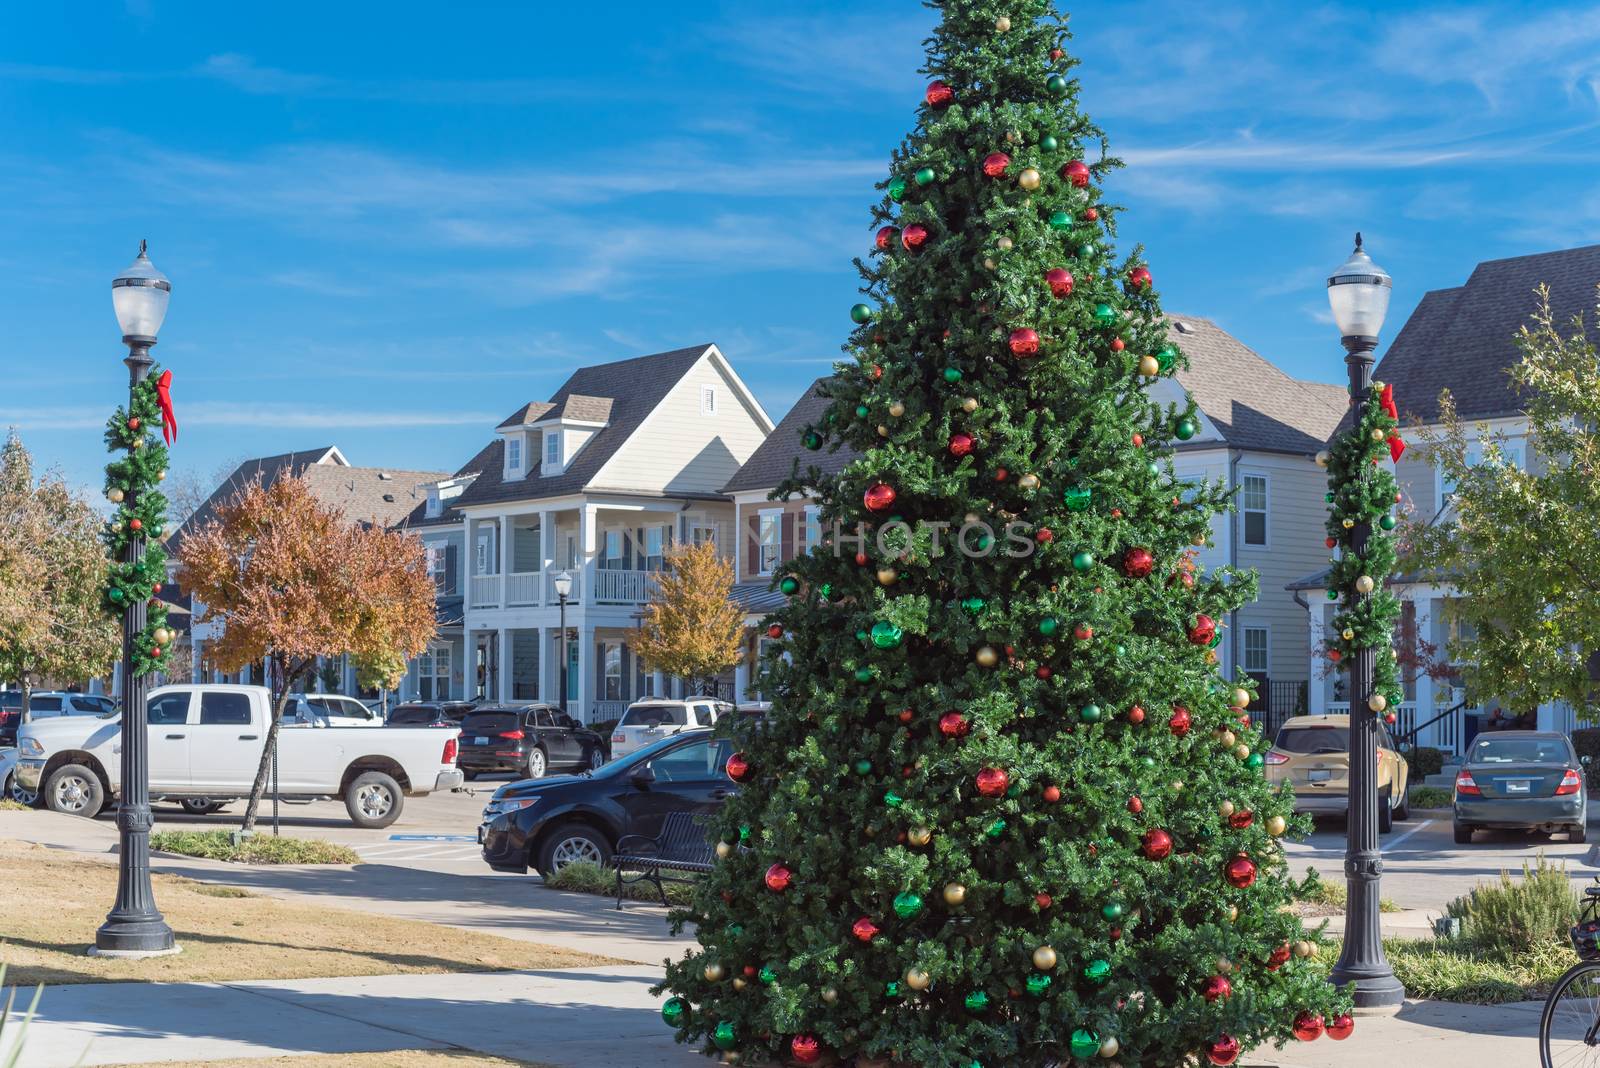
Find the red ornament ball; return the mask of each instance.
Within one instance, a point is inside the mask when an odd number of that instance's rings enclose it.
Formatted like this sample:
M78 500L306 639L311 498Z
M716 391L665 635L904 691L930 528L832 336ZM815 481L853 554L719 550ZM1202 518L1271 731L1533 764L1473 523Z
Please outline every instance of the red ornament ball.
M1048 909L1053 903L1053 898L1047 893L1041 892L1036 894L1035 898L1036 904L1040 909Z
M1086 623L1078 623L1074 629L1074 638L1079 641L1087 641L1092 639L1094 633L1092 627Z
M1098 210L1091 206L1090 208L1086 209L1084 215L1087 221L1093 222L1098 220Z
M1232 991L1231 983L1226 976L1214 975L1205 980L1202 989L1202 994L1206 1001L1213 1002L1231 997Z
M1232 829L1239 830L1245 829L1251 826L1253 822L1253 812L1247 810L1237 810L1228 817L1228 821L1229 825Z
M1050 543L1053 539L1053 532L1049 527L1044 527L1035 532L1035 540L1041 544Z
M1241 1052L1241 1046L1238 1040L1229 1034L1224 1033L1219 1035L1208 1043L1206 1049L1206 1054L1209 1060L1213 1065L1226 1066L1234 1064Z
M914 252L919 250L927 241L929 234L927 228L916 223L903 228L900 239L903 247L908 251Z
M1143 811L1143 806L1142 801L1137 795L1129 798L1126 804L1127 810L1131 813L1137 815Z
M790 1043L791 1053L795 1060L803 1064L811 1064L817 1062L821 1057L822 1053L821 1044L815 1036L804 1034L793 1036Z
M1326 1033L1330 1039L1341 1041L1347 1038L1353 1033L1355 1022L1352 1016L1346 1013L1337 1016L1326 1023Z
M1121 337L1115 337L1110 341L1110 346L1113 351L1118 352L1124 351L1126 344Z
M854 557L855 563L859 566L867 566L870 559L865 552L857 552Z
M1058 61L1064 57L1064 51L1059 48L1055 48L1050 51L1049 55L1052 61Z
M1228 862L1224 870L1225 878L1233 887L1241 889L1247 888L1253 884L1257 875L1257 868L1254 862L1246 855L1241 853Z
M1337 663L1342 659L1342 652L1337 649L1330 649L1327 654L1330 661Z
M1011 162L1009 155L1003 152L995 151L986 156L982 162L982 168L986 176L993 178L998 178L1004 176Z
M937 80L930 83L925 91L924 100L929 107L942 110L954 101L954 91L948 84L941 80Z
M1325 544L1327 548L1331 549L1335 548L1337 544L1337 539L1330 537L1325 540Z
M1127 713L1127 717L1130 723L1137 725L1143 722L1145 718L1145 712L1142 707L1136 704L1131 707Z
M1149 576L1153 572L1154 560L1153 554L1145 547L1132 547L1125 552L1123 558L1123 568L1125 575L1131 578L1141 578Z
M725 772L732 781L742 783L749 781L753 774L753 764L743 752L735 752L728 759L725 765Z
M163 649L159 646L152 646L152 656L159 659L163 654Z
M1041 796L1045 802L1053 804L1059 802L1061 796L1061 792L1058 786L1052 784L1044 788Z
M141 420L137 417L132 417L127 420L127 425L130 430L137 431L141 425Z
M775 863L765 872L764 881L768 889L776 893L781 893L788 889L792 881L792 872L781 863Z
M875 483L866 490L863 497L864 506L871 512L885 512L894 505L897 495L893 487L883 483Z
M784 632L781 624L773 623L767 629L767 634L770 639L777 639L781 638Z
M958 738L967 735L970 729L970 725L967 719L959 712L952 711L946 713L940 718L938 726L941 733L945 736L951 738Z
M1040 665L1035 671L1036 677L1042 680L1048 680L1052 674L1051 668L1046 665Z
M1188 629L1188 640L1192 643L1198 645L1208 645L1214 639L1216 631L1215 621L1207 615L1201 614L1196 617L1196 622Z
M1157 828L1146 832L1142 840L1142 850L1146 858L1152 860L1162 860L1171 855L1173 848L1173 841L1171 835L1165 830Z
M136 517L129 520L129 527L131 530L136 532L142 530L143 525L141 520Z
M1153 278L1151 272L1145 266L1138 266L1129 271L1128 280L1130 287L1137 289L1152 286Z
M1296 1038L1301 1041L1313 1041L1322 1036L1325 1030L1324 1020L1321 1015L1308 1011L1301 1011L1295 1018L1293 1022L1293 1032Z
M996 481L1004 481L1008 478L1008 473L1007 469L1003 467L996 468L995 477Z
M1192 725L1192 717L1188 710L1182 706L1174 706L1169 722L1169 729L1174 736L1181 737L1188 733Z
M1019 328L1010 333L1008 341L1011 352L1018 357L1028 357L1036 355L1039 349L1039 336L1033 328Z
M891 225L887 225L880 228L875 234L875 245L881 251L890 250L898 237L899 232L897 228Z
M1047 272L1045 278L1053 296L1059 298L1067 297L1072 293L1074 285L1074 279L1070 271L1058 267Z
M879 934L880 928L868 917L862 917L853 923L851 930L852 935L862 943L869 943Z
M951 435L948 444L948 448L951 454L957 457L969 455L973 451L974 445L974 440L969 434L958 432Z
M1090 174L1088 166L1082 160L1072 160L1061 168L1060 175L1076 187L1082 188L1088 185Z
M1386 725L1392 726L1398 721L1396 716L1392 711L1384 714L1383 718Z
M1004 769L995 767L988 767L979 771L975 778L976 785L980 794L989 797L999 797L1004 795L1009 787L1010 782L1008 773Z
M903 709L898 715L899 721L903 723L910 723L914 717L914 712L910 709Z
M753 965L745 965L742 970L743 974L746 978L755 978L758 973L756 967Z

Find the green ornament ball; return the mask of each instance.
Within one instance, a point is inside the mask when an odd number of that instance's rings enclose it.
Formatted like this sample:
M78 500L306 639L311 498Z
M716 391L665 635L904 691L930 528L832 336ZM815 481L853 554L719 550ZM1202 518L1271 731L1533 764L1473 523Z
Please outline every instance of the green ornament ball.
M713 1032L713 1040L719 1049L726 1051L734 1049L737 1044L736 1032L733 1023L729 1021L722 1021L717 1024Z
M1039 140L1039 147L1043 150L1049 152L1056 151L1059 147L1059 141L1056 135L1047 133Z
M1157 352L1157 360L1162 372L1171 371L1176 362L1178 355L1177 349L1171 345L1166 345Z
M903 806L905 802L904 798L892 790L885 792L883 800L887 808L896 809Z
M107 594L110 600L115 603L122 603L127 598L125 593L120 587L110 587Z
M739 938L744 932L743 924L735 923L730 923L727 928L728 935L732 938Z
M903 632L901 628L885 620L880 620L874 624L871 630L871 640L874 646L880 649L891 649L899 647L903 640Z
M1334 499L1334 495L1331 491L1326 493L1324 498L1325 503L1333 503Z
M1379 525L1383 530L1388 531L1396 528L1398 520L1392 515L1386 514L1379 519Z
M1327 599L1330 601L1337 601L1339 597L1338 591L1331 589L1327 591Z
M1123 906L1118 902L1112 901L1103 905L1101 909L1102 916L1109 921L1115 921L1120 919L1123 915Z
M975 596L964 597L960 603L963 609L972 614L976 614L980 612L985 608L986 604L983 598Z
M1092 489L1079 485L1073 485L1066 488L1063 492L1063 503L1069 512L1082 512L1088 509L1092 500Z
M747 843L751 835L751 828L747 825L740 825L738 833L740 843Z
M780 589L783 594L791 596L798 592L800 587L798 580L792 577L786 577L780 581Z
M1079 247L1077 251L1078 258L1087 260L1092 258L1098 253L1098 248L1096 244L1092 242L1087 242Z
M887 192L891 199L898 202L903 199L907 186L906 180L902 177L897 176L889 181L887 188Z
M1059 629L1059 621L1053 617L1043 617L1038 624L1038 629L1039 633L1045 636L1051 636Z
M967 994L964 999L964 1006L970 1013L979 1014L985 1012L989 1006L990 1000L986 991L978 990Z
M671 997L662 1005L661 1014L663 1021L670 1026L677 1027L688 1012L688 1004L684 999L677 997Z
M856 761L854 765L854 769L858 775L868 775L872 770L872 764L869 759L863 758Z
M1147 469L1152 476L1159 476L1161 473L1161 469L1159 463L1155 461L1151 461L1147 466Z
M1083 550L1074 554L1072 561L1074 569L1081 573L1089 571L1094 566L1095 562L1094 556L1090 552Z
M859 303L852 306L850 310L850 316L853 321L858 324L864 324L870 321L873 317L872 309L867 305L863 303Z
M1098 705L1092 703L1084 706L1079 713L1081 721L1088 723L1097 722L1102 718L1102 711Z
M870 414L870 408L864 404L856 405L855 414L858 419L866 419Z
M936 177L933 168L925 166L917 170L914 175L915 182L920 186L925 186L934 182Z
M830 583L824 583L819 589L819 593L824 600L832 600L832 587Z
M1029 975L1025 983L1027 993L1036 998L1044 996L1048 991L1052 983L1052 978L1049 974L1035 973Z
M1245 763L1251 770L1260 770L1264 765L1264 757L1259 752L1252 752L1246 759Z
M1114 655L1119 658L1126 656L1126 648L1121 644L1117 644L1114 648Z
M963 376L961 371L957 368L952 367L948 367L943 370L943 378L947 383L954 384L960 381Z
M1084 1029L1077 1029L1072 1032L1069 1041L1069 1049L1074 1058L1084 1059L1095 1057L1099 1052L1102 1043L1098 1035L1094 1032Z
M1060 232L1065 232L1071 230L1073 223L1072 216L1066 210L1056 210L1051 213L1048 222L1049 226L1054 230Z
M1068 79L1064 76L1058 73L1049 75L1046 81L1046 88L1051 94L1059 96L1063 95L1067 92L1069 84Z
M893 899L892 906L897 916L903 919L909 919L915 917L923 909L923 900L921 896L913 892L902 892Z
M815 451L820 449L823 443L823 438L819 433L813 430L808 430L803 434L802 441L803 447L811 451Z
M855 670L854 676L856 681L864 683L872 681L873 675L873 670L869 667L860 667Z
M1096 305L1093 315L1097 323L1101 325L1110 325L1116 322L1118 316L1116 311L1109 303L1101 303Z
M902 987L900 981L890 981L885 984L885 995L890 998L897 998L902 996Z
M1186 441L1194 437L1199 428L1195 421L1187 416L1179 419L1174 428L1174 434L1178 439Z
M855 637L858 642L864 642L868 639L869 633L864 629L858 629L855 633Z
M778 976L776 971L772 966L768 965L762 967L758 974L759 981L764 985L773 985L777 980Z
M984 832L986 836L992 839L999 838L1006 831L1007 824L1004 818L997 817L986 827Z

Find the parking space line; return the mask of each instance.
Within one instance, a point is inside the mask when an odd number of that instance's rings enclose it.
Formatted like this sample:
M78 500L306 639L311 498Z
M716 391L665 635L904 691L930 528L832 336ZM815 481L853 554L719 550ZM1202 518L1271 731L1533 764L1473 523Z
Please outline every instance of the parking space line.
M1398 836L1390 838L1384 845L1383 852L1395 852L1397 847L1404 841L1432 824L1433 820L1426 820Z

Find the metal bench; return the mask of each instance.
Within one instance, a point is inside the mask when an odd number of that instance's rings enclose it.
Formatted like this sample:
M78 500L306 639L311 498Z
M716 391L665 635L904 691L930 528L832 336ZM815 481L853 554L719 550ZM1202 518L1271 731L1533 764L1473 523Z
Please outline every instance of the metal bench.
M616 880L618 910L622 909L624 883L651 882L656 888L663 905L670 905L664 890L664 881L689 882L687 878L664 877L662 872L679 872L687 874L703 874L712 871L713 847L707 835L704 815L680 812L667 815L659 836L627 835L619 839L613 858ZM624 880L624 868L638 870L637 875Z

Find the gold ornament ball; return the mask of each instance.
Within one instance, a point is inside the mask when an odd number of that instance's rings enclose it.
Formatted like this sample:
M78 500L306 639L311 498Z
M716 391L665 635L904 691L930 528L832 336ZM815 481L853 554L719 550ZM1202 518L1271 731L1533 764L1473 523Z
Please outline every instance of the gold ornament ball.
M1375 428L1370 431L1369 436L1372 441L1377 442L1384 441L1386 436L1384 430L1377 428Z
M173 633L168 628L162 627L156 629L152 635L156 643L161 646L165 646L169 645L173 637Z
M838 992L836 988L831 986L823 988L821 992L821 999L825 1004L832 1005L838 1001Z
M1295 943L1294 951L1297 956L1308 959L1316 956L1318 952L1318 948L1315 942L1307 940L1300 940Z
M1019 487L1026 490L1033 490L1038 488L1040 481L1036 474L1031 473L1023 475L1019 480Z
M909 843L914 846L921 847L928 845L932 837L932 829L925 827L915 827L910 830L907 836Z
M747 985L746 980L741 977L737 976L732 979L731 985L735 991L741 991L745 989Z
M1347 628L1340 633L1342 638L1347 641L1353 640L1355 636L1353 629Z
M1001 236L996 242L996 247L1002 251L1010 251L1014 246L1014 241L1008 236Z
M1181 792L1184 788L1185 784L1182 780L1173 780L1169 787L1175 792Z
M1276 815L1268 818L1265 825L1269 834L1275 837L1284 834L1287 828L1287 824L1284 817Z
M1018 183L1024 190L1033 191L1038 189L1041 181L1041 176L1038 170L1030 167L1023 170L1018 177Z
M905 405L901 402L897 401L890 404L888 410L888 414L894 418L899 418L905 414Z
M983 262L984 268L991 271L997 269L997 261L990 257L986 257Z
M1331 453L1327 450L1320 450L1315 457L1315 461L1319 467L1327 467L1331 460Z
M1008 32L1011 28L1011 20L1006 16L999 16L995 21L995 29L999 32L1003 33Z
M1209 649L1206 654L1206 661L1208 665L1215 666L1219 661L1218 655L1214 649Z
M880 585L887 586L893 585L898 580L898 573L894 568L879 568L876 575L877 580Z
M1158 375L1160 371L1160 364L1154 356L1146 355L1140 358L1138 365L1138 373L1145 377L1154 377Z
M1225 749L1234 746L1238 740L1236 736L1231 730L1222 730L1218 736L1218 741Z
M1250 755L1251 751L1249 746L1241 743L1233 750L1235 756L1242 760L1247 759Z
M1224 818L1232 816L1235 810L1234 804L1228 800L1224 800L1219 804L1218 809L1219 815Z
M1371 576L1367 575L1363 575L1358 577L1355 584L1358 592L1364 594L1368 594L1372 592L1375 587L1375 583Z
M994 668L999 661L999 653L992 647L986 645L978 649L975 655L976 662L981 666L987 668Z
M879 424L876 429L880 437L888 437L890 433L889 428L885 425Z
M1120 1050L1120 1044L1118 1040L1115 1036L1107 1036L1102 1042L1099 1051L1099 1056L1105 1059L1109 1059L1116 1056Z
M1207 533L1202 532L1196 534L1191 540L1191 544L1198 547L1204 547L1208 542L1208 537Z
M943 890L943 899L948 906L959 907L964 903L967 891L963 884L957 882L947 883Z
M713 962L705 966L703 974L706 981L712 983L719 983L723 978L725 973L722 964Z
M107 499L113 503L121 503L125 498L125 494L122 489L114 487L107 492Z
M1230 905L1227 910L1227 914L1230 924L1238 921L1239 911L1237 906Z
M905 981L907 986L914 990L926 990L931 984L931 977L925 972L919 969L911 968L905 974Z
M968 397L963 399L961 406L964 412L971 413L977 410L978 406L978 402L976 398L972 397Z
M720 1056L721 1063L728 1064L734 1064L738 1063L740 1059L740 1055L738 1051L724 1051Z
M1050 946L1046 945L1038 947L1033 953L1032 962L1035 968L1041 971L1048 971L1054 969L1059 961L1056 951Z
M1232 972L1234 965L1227 957L1219 957L1215 964L1215 969L1218 974L1226 975Z
M719 841L716 845L715 849L716 855L719 859L725 859L732 855L734 851L734 844L724 841Z
M1342 528L1347 530L1352 529L1355 525L1354 519L1346 518L1341 521Z
M164 481L166 477L166 471L160 471L156 477L158 482Z
M1389 706L1385 694L1375 692L1370 695L1367 702L1369 709L1380 714Z
M1232 691L1231 698L1231 706L1235 708L1242 709L1248 706L1250 699L1250 695L1248 691L1242 688L1237 688Z

